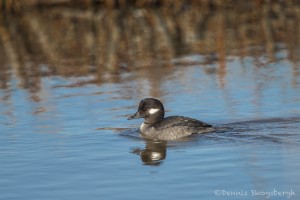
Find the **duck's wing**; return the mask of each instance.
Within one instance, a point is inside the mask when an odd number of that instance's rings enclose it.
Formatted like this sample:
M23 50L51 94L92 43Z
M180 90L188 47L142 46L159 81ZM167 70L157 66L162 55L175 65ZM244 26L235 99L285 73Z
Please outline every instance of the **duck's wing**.
M179 126L183 127L204 128L212 127L212 125L208 124L198 120L191 118L180 116L171 116L173 117L168 117L166 118L155 126L156 130L158 130L172 127Z

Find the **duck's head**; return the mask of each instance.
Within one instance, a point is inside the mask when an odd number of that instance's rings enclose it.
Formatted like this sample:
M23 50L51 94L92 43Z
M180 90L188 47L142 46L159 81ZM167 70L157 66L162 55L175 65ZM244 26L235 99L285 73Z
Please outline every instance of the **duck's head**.
M146 98L140 101L138 108L138 111L134 114L129 117L128 116L128 120L134 119L143 118L145 119L145 123L149 123L150 124L155 123L164 119L164 109L163 105L159 100L152 98Z

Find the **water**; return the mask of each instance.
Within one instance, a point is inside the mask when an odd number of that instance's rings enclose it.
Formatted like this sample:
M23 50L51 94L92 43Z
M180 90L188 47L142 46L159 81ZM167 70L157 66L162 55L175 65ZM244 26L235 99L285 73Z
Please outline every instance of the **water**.
M0 199L154 199L299 199L300 191L299 155L300 147L300 98L299 75L295 76L291 63L286 58L261 68L252 65L253 60L249 57L242 61L237 57L230 57L227 63L226 76L221 76L215 72L217 66L188 65L176 64L170 73L163 74L167 68L149 70L147 75L140 75L141 71L124 72L118 81L99 84L77 84L94 77L66 78L59 76L44 77L40 83L41 90L33 94L19 87L19 80L13 73L7 89L0 90L1 99L0 118ZM135 112L140 99L151 96L161 99L164 103L168 115L183 115L199 119L223 128L222 130L211 134L197 135L182 141L166 142L147 141L136 136L135 131L142 121L138 120L126 121L127 116ZM177 59L201 61L201 56L190 55ZM285 56L286 52L282 51L279 55ZM151 75L156 76L154 82Z
M97 1L82 8L56 3L47 6L40 2L38 9L34 9L35 2L26 10L27 3L12 3L14 12L10 13L10 4L0 18L0 200L31 200L129 199L207 199L214 200L227 199L264 200L300 199L300 131L300 91L299 6L296 2L286 3L282 1L218 3L213 1L184 3L164 4L145 8L124 3L112 5L120 8L106 9ZM198 119L218 127L218 131L170 142L145 140L139 137L137 130L143 120L127 120L128 116L135 113L140 100L147 97L159 98L164 104L167 115L182 115Z

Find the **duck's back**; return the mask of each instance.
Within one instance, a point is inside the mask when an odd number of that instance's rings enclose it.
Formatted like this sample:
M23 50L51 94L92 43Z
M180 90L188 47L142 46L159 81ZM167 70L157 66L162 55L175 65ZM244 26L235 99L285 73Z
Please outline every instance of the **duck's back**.
M186 117L180 116L171 116L173 117L168 117L163 120L163 121L159 122L154 125L154 129L152 133L153 136L159 139L166 140L172 140L177 139L198 133L203 133L208 132L213 130L212 125L210 125L198 120Z
M164 118L164 120L156 124L156 126L155 126L158 130L163 129L164 129L172 127L189 127L200 128L205 128L212 127L212 125L210 125L198 120L186 117L180 116L172 116L170 117Z

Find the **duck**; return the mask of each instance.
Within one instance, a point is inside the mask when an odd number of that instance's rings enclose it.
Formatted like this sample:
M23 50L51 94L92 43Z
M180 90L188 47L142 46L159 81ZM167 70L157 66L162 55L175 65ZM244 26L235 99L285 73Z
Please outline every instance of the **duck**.
M126 119L130 120L135 119L144 118L144 122L140 126L139 130L143 138L158 140L175 140L183 138L190 136L194 134L198 134L211 132L215 130L213 126L204 122L192 118L181 116L173 116L165 117L165 112L163 104L158 99L152 98L145 98L140 101L137 112L135 114L131 115Z

